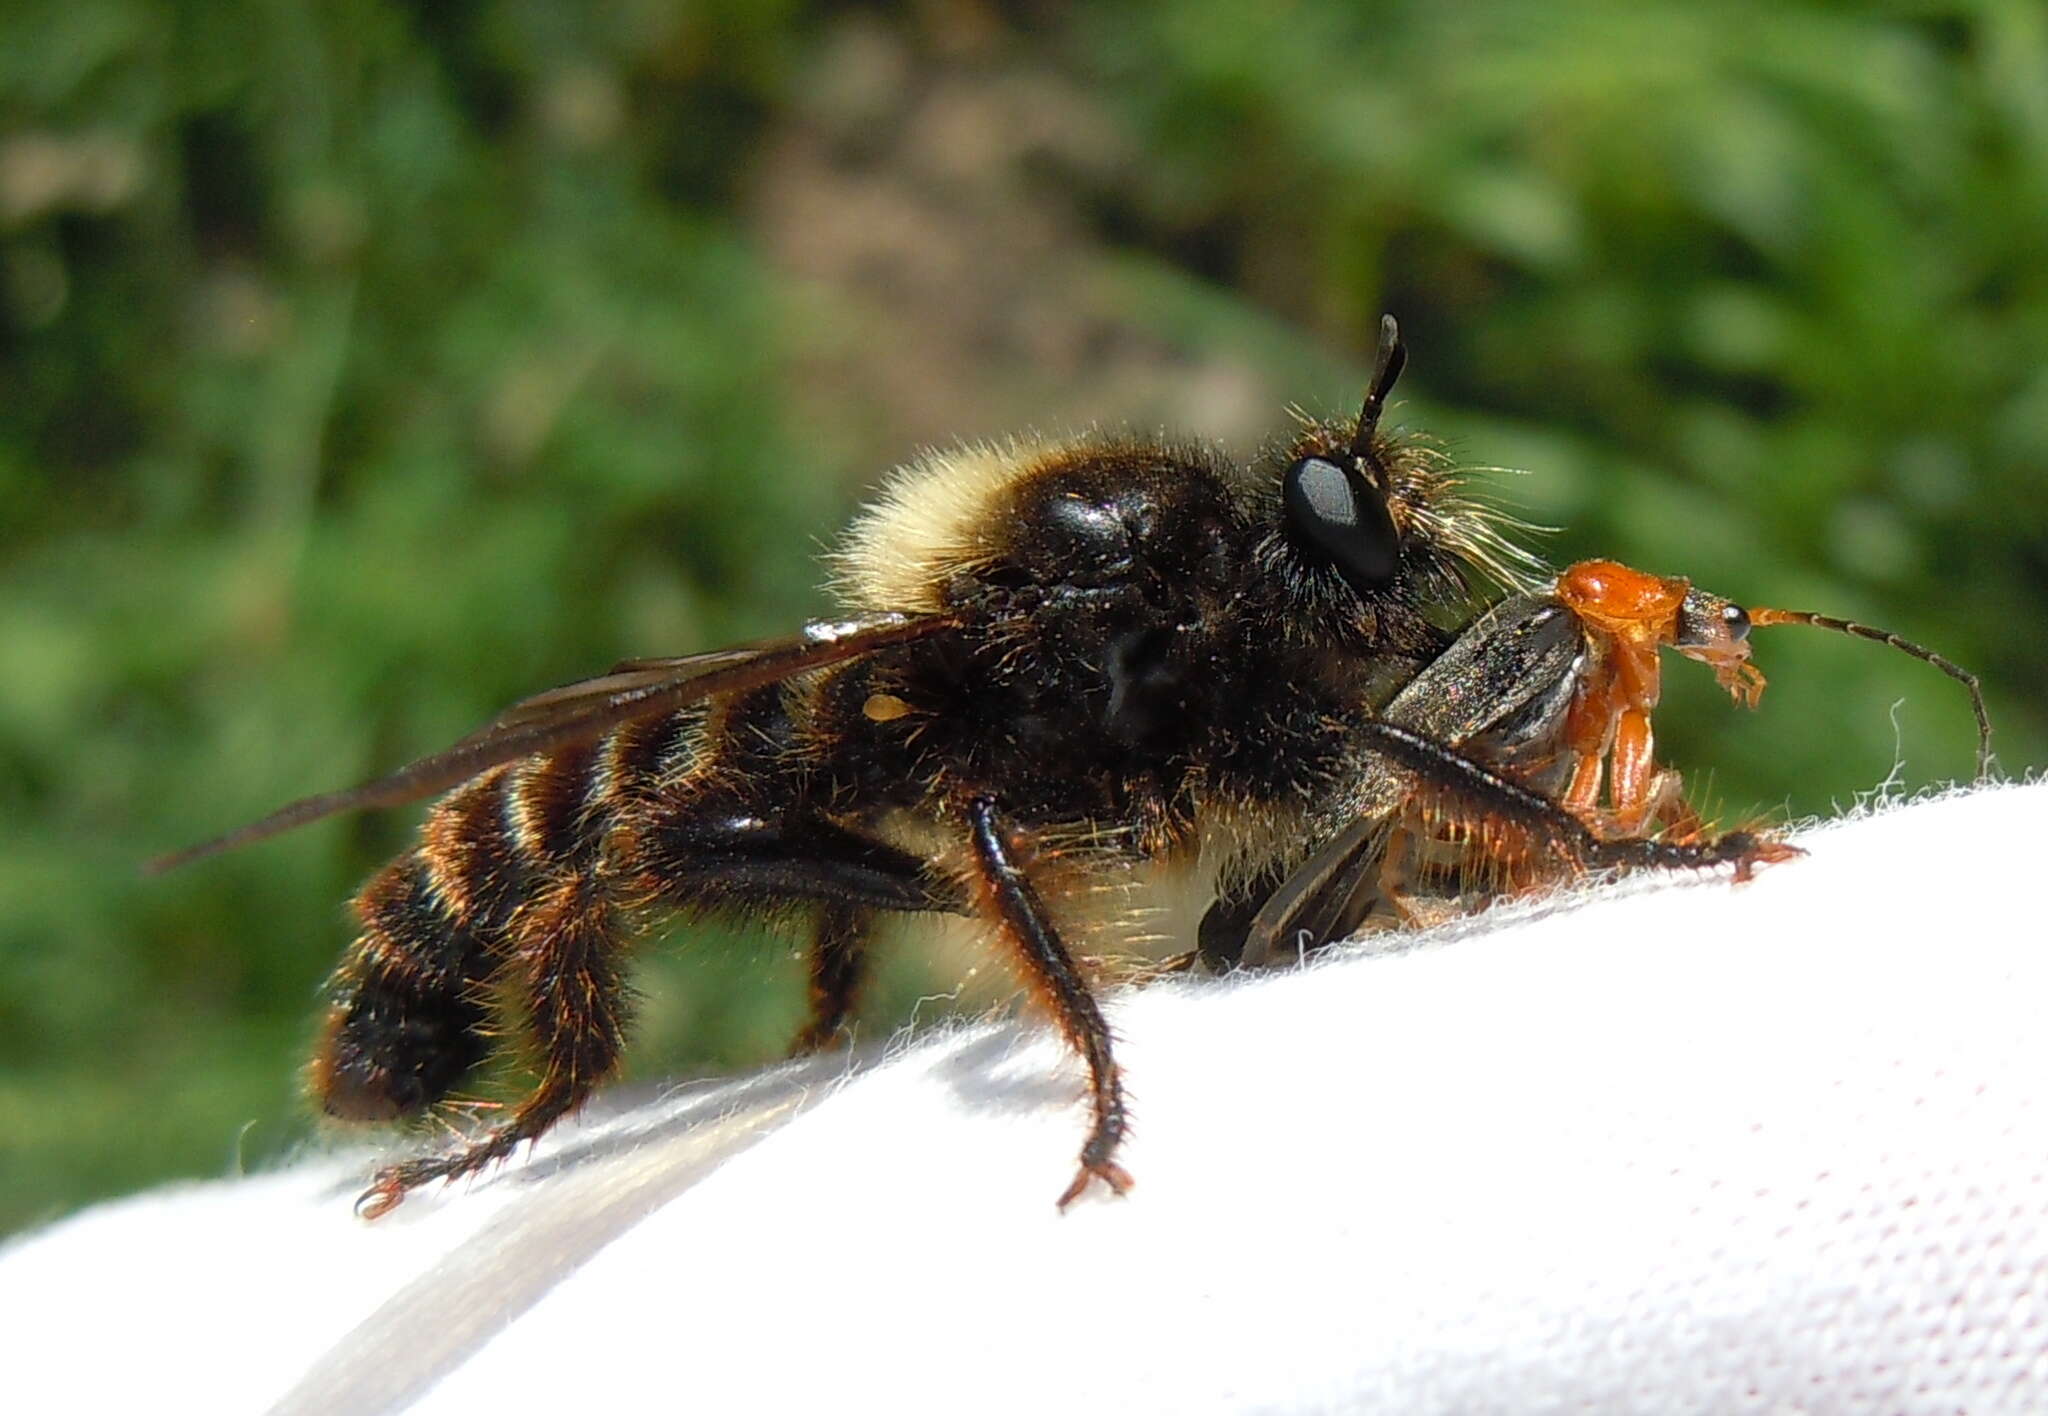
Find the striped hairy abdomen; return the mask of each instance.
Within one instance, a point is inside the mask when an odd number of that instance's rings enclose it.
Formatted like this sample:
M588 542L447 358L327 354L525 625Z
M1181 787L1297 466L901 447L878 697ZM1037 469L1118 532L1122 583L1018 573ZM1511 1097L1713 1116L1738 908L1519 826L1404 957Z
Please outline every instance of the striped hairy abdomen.
M414 1115L444 1099L492 1050L501 992L516 995L534 986L525 975L546 941L525 936L554 930L550 904L566 890L595 885L606 836L624 812L658 785L678 749L688 751L695 715L678 714L624 725L600 740L497 768L451 792L434 807L415 846L375 874L353 901L362 931L329 983L331 1001L310 1071L311 1090L327 1114L352 1121L379 1121Z

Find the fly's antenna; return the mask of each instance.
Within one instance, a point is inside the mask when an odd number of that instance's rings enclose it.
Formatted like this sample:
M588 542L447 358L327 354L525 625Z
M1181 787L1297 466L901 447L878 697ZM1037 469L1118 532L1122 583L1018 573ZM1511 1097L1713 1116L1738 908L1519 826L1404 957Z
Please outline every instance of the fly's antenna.
M1389 394L1405 365L1406 353L1395 318L1390 314L1384 314L1380 326L1380 338L1373 374L1350 448L1353 457L1370 461L1372 440Z
M1802 624L1835 631L1885 644L1932 665L1964 685L1970 694L1978 728L1977 781L1982 782L1989 778L1991 758L1991 725L1978 677L1943 656L1888 631L1842 619L1814 613L1767 608L1754 608L1747 611L1751 625Z

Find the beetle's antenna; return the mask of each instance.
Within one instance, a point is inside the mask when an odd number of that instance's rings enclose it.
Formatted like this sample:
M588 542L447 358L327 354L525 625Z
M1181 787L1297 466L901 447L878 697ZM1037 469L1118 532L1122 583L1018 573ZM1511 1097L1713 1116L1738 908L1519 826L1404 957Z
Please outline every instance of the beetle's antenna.
M1363 459L1370 457L1372 440L1389 394L1405 365L1406 353L1395 318L1390 313L1382 316L1378 350L1373 374L1350 449L1353 456Z
M1965 685L1970 694L1978 728L1977 781L1982 782L1989 778L1991 758L1991 725L1978 677L1938 654L1888 631L1846 620L1814 613L1766 608L1752 608L1747 611L1752 627L1779 624L1803 624L1835 631L1886 644L1930 664Z

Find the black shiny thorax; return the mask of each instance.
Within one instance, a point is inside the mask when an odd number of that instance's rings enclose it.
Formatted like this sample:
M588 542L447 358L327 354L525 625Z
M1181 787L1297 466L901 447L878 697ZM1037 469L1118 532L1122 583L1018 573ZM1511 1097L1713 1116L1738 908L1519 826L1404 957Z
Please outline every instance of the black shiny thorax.
M995 609L988 592L1026 585L1073 596L1093 591L1138 597L1158 610L1192 613L1239 584L1253 538L1249 517L1225 471L1195 454L1173 454L1155 448L1084 449L1054 460L1010 484L994 502L980 532L987 563L947 587L955 605Z
M831 770L857 774L852 799L945 809L976 794L993 794L1027 825L1113 822L1136 827L1141 850L1169 849L1195 832L1203 804L1220 799L1239 805L1303 796L1337 769L1341 716L1358 708L1358 668L1284 620L1292 606L1253 576L1265 530L1254 487L1200 454L1095 446L1052 460L1005 486L981 522L975 558L949 572L938 587L943 607L963 620L959 635L883 655L835 675L817 704L824 741L861 743ZM862 720L873 702L900 702L908 711L882 721ZM917 784L919 802L901 800L906 784Z

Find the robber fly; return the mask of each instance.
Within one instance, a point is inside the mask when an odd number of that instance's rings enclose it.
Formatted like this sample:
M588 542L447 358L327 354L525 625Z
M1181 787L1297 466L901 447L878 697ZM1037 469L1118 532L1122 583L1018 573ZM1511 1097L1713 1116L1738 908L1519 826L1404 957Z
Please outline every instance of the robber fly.
M532 1045L538 1079L499 1125L458 1148L381 1169L358 1205L373 1218L425 1182L477 1173L573 1112L616 1070L629 1023L625 940L652 914L717 911L802 919L809 928L810 1013L800 1050L836 1040L859 994L876 917L894 911L974 918L1084 1064L1090 1121L1063 1207L1095 1183L1124 1192L1125 1092L1099 1002L1072 949L1103 881L1154 866L1190 868L1214 884L1200 952L1216 964L1265 963L1288 937L1332 938L1402 900L1451 851L1456 893L1471 897L1595 869L1732 867L1739 877L1796 852L1755 831L1713 835L1688 816L1648 734L1660 644L1709 661L1738 692L1754 692L1745 631L1766 616L1636 571L1580 567L1549 583L1439 454L1380 425L1405 353L1391 317L1357 418L1304 422L1291 440L1243 466L1208 448L1097 436L932 454L897 473L833 554L841 613L789 637L682 658L643 660L521 702L454 747L358 788L301 800L250 826L156 862L167 868L336 813L441 793L414 846L375 874L353 902L362 930L335 972L310 1088L329 1116L369 1123L416 1116L439 1104L511 1035ZM1474 620L1468 609L1487 580L1523 590Z

